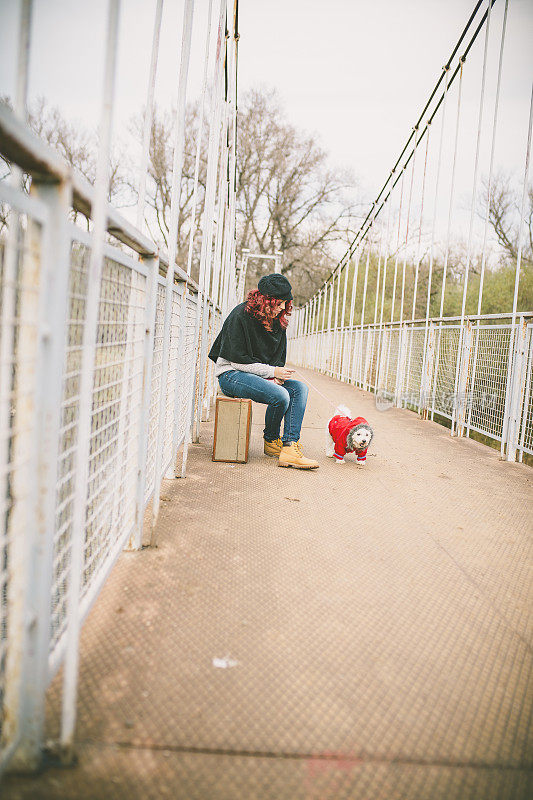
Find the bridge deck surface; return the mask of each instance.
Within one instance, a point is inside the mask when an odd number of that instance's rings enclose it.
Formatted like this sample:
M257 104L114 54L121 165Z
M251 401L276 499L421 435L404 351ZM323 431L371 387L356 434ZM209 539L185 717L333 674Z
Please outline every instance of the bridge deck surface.
M311 389L302 441L308 454L320 458L320 470L310 473L282 469L262 455L262 407L255 406L250 460L247 466L211 463L212 423L204 425L200 444L191 447L188 479L165 482L156 549L122 555L83 629L77 737L80 764L72 770L51 769L34 779L9 777L6 796L13 798L176 798L208 800L319 800L345 798L352 800L499 800L532 796L531 674L531 468L499 461L497 452L474 442L452 440L447 430L404 410L375 411L373 396L315 373L302 371L333 403L342 402L372 421L376 432L373 454L362 471L353 463L338 465L322 456L323 427L331 412L327 400ZM49 691L48 735L57 736L60 675Z

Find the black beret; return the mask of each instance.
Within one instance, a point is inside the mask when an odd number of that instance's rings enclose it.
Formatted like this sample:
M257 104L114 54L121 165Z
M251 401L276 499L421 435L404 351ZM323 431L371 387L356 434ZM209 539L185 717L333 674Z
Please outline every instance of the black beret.
M291 284L286 277L280 274L274 273L261 278L258 284L258 289L260 293L266 296L285 301L292 300Z

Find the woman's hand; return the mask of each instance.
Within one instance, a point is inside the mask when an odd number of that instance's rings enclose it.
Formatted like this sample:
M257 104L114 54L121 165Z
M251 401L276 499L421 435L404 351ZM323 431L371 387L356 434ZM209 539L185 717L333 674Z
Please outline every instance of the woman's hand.
M282 367L275 367L274 378L284 381L291 378L294 373L293 369Z

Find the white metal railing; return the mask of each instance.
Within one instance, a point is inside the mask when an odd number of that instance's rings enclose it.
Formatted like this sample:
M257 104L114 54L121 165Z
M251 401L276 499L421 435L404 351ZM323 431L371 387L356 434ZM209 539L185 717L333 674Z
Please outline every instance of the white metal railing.
M225 89L223 69L228 47L236 69L236 33L233 15L226 16L226 0L216 3L218 41L213 67L208 174L211 188L204 212L202 248L204 252L198 284L191 277L190 258L187 270L175 265L178 202L183 148L183 128L193 0L186 0L174 164L171 245L168 255L106 201L106 174L110 132L102 128L101 174L93 188L29 130L19 106L16 114L0 103L0 154L11 163L14 180L0 182L0 201L9 221L0 236L0 767L30 769L39 766L43 744L45 691L60 665L64 665L61 737L57 751L64 760L71 759L75 717L80 627L122 549L141 550L145 512L151 504L153 534L162 479L186 474L187 445L215 393L214 373L206 354L220 327L223 311L235 303L237 286L231 221L235 212L234 187L228 187L226 163L234 156L234 138L225 135L235 118L235 78ZM103 109L112 102L119 1L110 0ZM72 208L88 216L92 222L89 233L70 222ZM137 221L143 220L145 182L141 175ZM162 3L157 2L153 48L157 48ZM212 221L217 217L225 221L223 233L215 236ZM21 188L21 171L31 177L30 194ZM152 98L156 54L153 50L150 81ZM208 62L210 42L208 24L205 58Z
M60 234L63 258L53 258L60 242L53 243L53 193L61 194L63 188L43 187L43 198L36 199L40 190L34 180L35 197L11 192L0 182L0 200L7 203L19 229L16 250L11 250L4 239L0 241L0 266L3 312L10 293L14 294L14 315L2 315L2 355L5 379L0 388L0 400L7 413L2 415L1 446L2 511L0 592L0 703L5 714L2 729L4 756L6 762L23 736L25 726L23 697L33 673L28 660L28 629L35 623L30 608L39 608L39 626L49 631L34 665L43 671L39 701L44 703L44 690L65 658L72 559L73 515L77 499L75 481L79 428L82 340L85 317L92 235L70 224L65 214ZM191 423L188 411L191 383L197 373L198 346L195 337L197 294L195 285L177 272L171 290L166 379L162 381L166 280L161 274L155 252L140 259L106 243L104 250L91 395L91 410L83 536L80 591L78 597L80 626L123 547L140 548L144 512L164 476L175 475L177 449L183 444ZM221 312L207 296L203 302L211 322L209 341L217 333ZM207 383L203 399L208 404L214 385ZM16 603L21 596L29 606L24 612ZM34 708L26 716L36 720ZM22 761L32 766L26 753Z
M533 329L532 315L520 315L514 323L510 314L498 318L494 314L467 319L463 336L460 342L460 318L430 320L427 329L423 321L347 326L294 336L289 341L288 356L291 363L316 370L376 394L376 408L383 411L390 407L407 408L417 412L424 418L451 423L455 414L457 436L469 436L472 431L504 444L507 452L522 461L524 452L533 456L533 393L532 389Z

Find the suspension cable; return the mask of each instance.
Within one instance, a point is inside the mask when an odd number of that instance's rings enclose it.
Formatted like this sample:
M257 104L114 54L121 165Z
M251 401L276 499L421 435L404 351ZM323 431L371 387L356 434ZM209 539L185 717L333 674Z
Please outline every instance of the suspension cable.
M390 229L392 202L390 202L388 207L386 231L386 254L384 259L382 283L379 330L377 354L381 353L381 346L383 331L383 323L384 303L387 275L387 267L390 254ZM376 381L376 391L380 386L381 358L377 368Z
M460 64L460 76L458 90L458 95L453 159L452 166L450 194L448 212L448 219L445 249L445 254L441 287L440 316L438 341L436 351L436 365L434 369L434 374L432 392L431 397L436 390L442 333L442 322L445 292L450 243L451 225L455 184L455 179L460 121L462 90L463 68L463 62L461 59ZM434 414L434 410L432 410L432 421Z
M398 218L398 226L396 248L395 254L394 273L391 304L391 317L390 321L392 324L393 321L395 302L397 279L398 264L400 244L400 235L401 221L404 187L404 170L402 170L401 177L401 183L400 202Z
M429 127L426 139L426 146L424 162L421 201L418 236L416 262L415 263L415 276L413 294L413 299L411 319L415 319L416 301L419 274L421 243L423 220L427 166L431 130Z
M500 45L498 71L494 113L493 119L491 148L487 188L487 201L484 225L480 282L478 297L477 315L481 314L482 297L486 262L486 250L490 204L492 189L492 181L496 139L501 83L504 45L505 41L507 16L508 10L508 0L505 0L504 12Z
M427 288L426 311L424 333L424 342L422 372L422 376L425 376L427 356L427 344L429 329L429 316L430 308L432 279L434 256L436 224L440 183L446 111L446 103L448 95L449 80L449 69L445 69L445 82L444 97L442 105L442 113L435 185L435 191L429 257L428 282ZM420 408L425 400L422 396L423 388L423 382L421 381L419 401ZM428 122L428 136L429 134L429 126L433 121Z
M384 230L382 226L380 233L380 238L378 254L378 264L377 271L376 286L374 308L374 325L376 324L377 318L377 313L379 293L381 273L381 265L383 254L383 244Z
M163 0L157 0L153 32L146 105L143 126L143 132L141 158L139 173L136 226L139 230L143 230L147 172L153 113L153 103L158 59Z
M189 243L187 263L187 275L191 276L195 228L198 197L199 171L205 109L205 101L207 92L209 55L212 9L212 0L209 0L207 19L207 25L205 49L204 62L204 69L200 107L200 111L195 158L195 167L193 183L193 192L191 214L191 226L189 236Z
M364 320L366 301L368 279L369 265L371 249L370 242L367 251L367 256L366 260L364 281L362 306L361 313L361 328L364 324Z
M451 68L452 62L462 44L483 1L478 0L472 13L441 73L441 74L405 144L391 171L359 228L347 251L325 281L328 282L342 265L347 257L351 257L360 243L365 237L370 227L369 222L371 217L376 218L382 209L399 179L399 174L394 183L390 185L391 179L412 142L416 129L420 129L421 124L436 95L443 80ZM421 132L417 142L404 164L403 169L407 167L413 155L415 149L420 143L428 130L428 126L434 118L445 98L448 89L459 73L462 77L462 67L487 18L488 11L484 11L480 21L472 35L456 67ZM490 0L491 9L496 0ZM388 188L389 190L387 196L381 200Z
M461 62L461 71L459 84L457 108L453 160L452 167L450 195L448 213L448 219L446 239L445 252L441 290L441 299L439 317L443 317L443 310L446 280L448 262L449 258L450 241L454 194L459 132L462 92L463 62Z
M466 261L461 311L461 317L458 346L458 354L461 352L464 333L464 323L468 285L469 271L472 254L472 246L474 215L476 204L480 146L483 117L486 78L488 47L490 31L490 24L492 4L489 0L487 12L487 19L483 59L477 134L470 215L468 232L467 255ZM454 386L454 396L458 390L459 372L461 360L458 355L456 363ZM452 435L455 430L457 419L457 402L453 405L451 429Z
M407 260L408 240L409 232L412 197L415 169L417 141L418 129L415 129L415 144L413 152L413 157L412 161L410 185L408 199L405 239L404 255L402 269L402 286L400 310L400 326L404 325L403 324L404 299L405 289L406 266Z
M480 96L478 123L474 169L472 193L468 235L467 254L463 292L461 315L462 321L465 315L466 301L468 284L469 270L472 254L473 223L476 203L480 148L484 106L487 63L488 48L490 29L491 7L493 7L489 1L485 39Z

